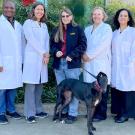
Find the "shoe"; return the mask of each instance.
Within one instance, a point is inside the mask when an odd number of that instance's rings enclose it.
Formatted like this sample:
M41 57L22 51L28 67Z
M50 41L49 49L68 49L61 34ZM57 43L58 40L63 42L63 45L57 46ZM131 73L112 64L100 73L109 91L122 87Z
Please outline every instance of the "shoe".
M64 122L67 124L71 124L75 122L77 119L77 117L68 115L68 116L65 120Z
M0 115L0 125L3 125L8 124L8 120L5 115Z
M104 120L106 119L95 118L94 117L92 121L95 122L99 122Z
M40 118L44 118L48 117L48 113L44 112L41 112L35 115L37 116L34 116Z
M17 119L21 119L23 117L21 115L16 112L12 113L8 112L5 114L8 115L12 118Z
M27 123L31 124L32 123L36 123L36 118L33 116L29 116L31 117L27 117Z
M123 123L129 120L127 119L129 118L123 117L121 117L115 120L116 123Z
M120 118L119 114L118 116L117 114L114 118L115 121Z
M99 122L104 120L107 119L100 116L96 116L91 120L94 122Z

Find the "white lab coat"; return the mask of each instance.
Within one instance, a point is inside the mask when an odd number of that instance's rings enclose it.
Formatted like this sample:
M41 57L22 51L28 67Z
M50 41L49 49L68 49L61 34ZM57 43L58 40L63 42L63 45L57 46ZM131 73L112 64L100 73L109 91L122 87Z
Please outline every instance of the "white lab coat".
M111 47L112 31L111 27L107 24L102 22L92 33L93 25L86 27L85 32L87 40L87 48L86 53L92 60L89 62L84 62L84 68L88 71L95 75L96 75L100 72L104 72L108 77L108 84L110 83L111 67ZM83 72L84 77L84 81L87 82L92 82L96 80L89 74L85 71Z
M135 28L131 27L128 26L121 34L120 31L121 30L115 30L113 34L112 45L112 75L111 82L112 86L119 90L124 91L135 91Z
M29 19L27 20L26 20L23 26L23 28L27 44L26 43L24 58L23 78L23 82L26 83L35 84L44 83L48 81L48 70L47 65L43 64L42 60L43 58L43 53L49 53L49 36L47 27L45 23L41 23L41 27L38 23L39 22Z
M23 38L22 26L16 20L14 23L14 29L13 27L9 21L2 15L0 17L0 66L2 66L4 70L2 71L4 72L0 72L0 90L5 89L12 89L17 88L22 86L22 36Z

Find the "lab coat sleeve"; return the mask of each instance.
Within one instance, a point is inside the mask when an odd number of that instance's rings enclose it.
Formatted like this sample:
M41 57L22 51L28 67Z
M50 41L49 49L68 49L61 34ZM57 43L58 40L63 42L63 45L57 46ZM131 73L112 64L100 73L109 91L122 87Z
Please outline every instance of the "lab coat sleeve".
M135 39L131 47L130 59L130 63L135 63Z
M0 47L0 67L4 66L3 65L2 62L2 58L1 49Z
M99 55L107 48L108 48L108 45L110 48L111 44L112 34L112 30L110 26L106 27L103 34L105 35L100 35L102 36L98 39L97 40L94 44L93 42L93 47L89 52L88 54L86 51L86 53L89 57L90 59L94 59L95 58Z
M46 48L45 51L45 52L49 53L50 48L49 47L49 35L47 25L46 27L46 31L45 44L46 47L44 48Z
M21 50L22 48L22 64L24 61L24 54L26 45L26 41L23 30L22 28L21 38L22 46Z
M0 67L4 66L3 65L2 58L1 45L1 39L0 42ZM2 36L0 31L0 33L0 39Z
M31 25L33 25L30 23L32 22L28 20L26 21L25 22L23 26L24 33L26 40L28 43L28 45L30 45L34 48L36 52L40 54L42 56L45 51L39 44L38 46L39 43L34 36L33 33Z

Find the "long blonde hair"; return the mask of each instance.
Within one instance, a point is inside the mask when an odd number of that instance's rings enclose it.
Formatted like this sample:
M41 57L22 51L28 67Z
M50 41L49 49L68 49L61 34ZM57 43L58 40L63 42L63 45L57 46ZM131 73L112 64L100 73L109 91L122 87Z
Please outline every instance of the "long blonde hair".
M67 14L72 15L72 19L71 22L72 26L77 26L77 24L75 23L73 15L70 9L65 7L64 6L60 12L59 17L59 23L57 31L54 37L54 41L57 42L62 41L63 42L64 41L63 36L63 29L62 16L62 12L66 12Z

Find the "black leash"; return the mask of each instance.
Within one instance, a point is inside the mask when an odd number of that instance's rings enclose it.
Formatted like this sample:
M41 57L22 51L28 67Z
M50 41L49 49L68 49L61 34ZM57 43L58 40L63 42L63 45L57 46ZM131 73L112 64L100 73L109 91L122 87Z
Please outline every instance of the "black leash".
M85 69L83 67L82 69L88 73L93 77L96 79L97 79L97 77Z

